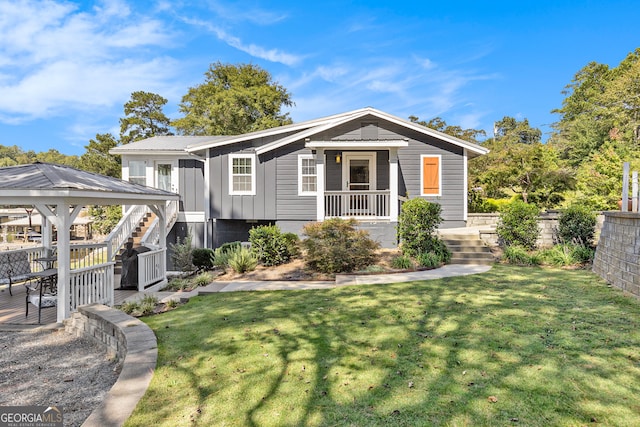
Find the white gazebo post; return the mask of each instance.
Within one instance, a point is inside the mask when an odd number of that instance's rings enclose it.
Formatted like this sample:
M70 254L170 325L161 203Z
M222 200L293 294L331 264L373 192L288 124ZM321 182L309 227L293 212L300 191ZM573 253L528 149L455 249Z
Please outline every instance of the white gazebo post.
M70 213L70 205L64 201L56 205L55 212L46 205L42 204L35 205L37 209L43 217L56 226L58 232L57 237L58 248L57 253L58 272L57 285L57 295L58 299L57 308L57 322L61 322L70 316L70 297L69 293L70 273L70 227L82 208L79 204Z

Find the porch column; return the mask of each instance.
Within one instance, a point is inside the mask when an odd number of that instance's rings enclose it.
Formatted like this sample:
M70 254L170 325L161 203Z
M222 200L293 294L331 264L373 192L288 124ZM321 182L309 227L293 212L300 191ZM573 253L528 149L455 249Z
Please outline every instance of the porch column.
M389 148L389 174L390 196L390 222L398 222L398 217L399 210L398 208L399 204L398 195L398 163L397 148Z
M324 197L325 189L325 157L323 148L318 148L316 151L316 175L317 183L316 181L317 193L317 221L320 222L324 221L325 211Z

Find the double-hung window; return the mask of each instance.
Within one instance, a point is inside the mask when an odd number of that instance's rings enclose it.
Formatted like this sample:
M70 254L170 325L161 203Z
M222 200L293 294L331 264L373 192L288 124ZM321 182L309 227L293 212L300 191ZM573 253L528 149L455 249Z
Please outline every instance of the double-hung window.
M313 155L309 154L310 155L298 155L298 191L299 195L315 195L317 191L317 181L316 164Z
M256 171L255 156L252 154L229 154L229 195L256 195Z
M146 185L146 161L128 161L129 175L129 179L128 177L129 182L142 185Z

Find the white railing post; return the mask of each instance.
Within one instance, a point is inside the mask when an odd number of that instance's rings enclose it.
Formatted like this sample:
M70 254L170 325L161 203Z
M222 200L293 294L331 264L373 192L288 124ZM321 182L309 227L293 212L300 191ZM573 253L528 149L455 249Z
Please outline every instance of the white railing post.
M638 173L637 171L633 171L632 176L632 196L631 194L632 202L632 212L638 212Z
M629 186L629 172L630 166L629 162L624 162L623 167L623 179L622 194L622 198L621 203L622 201L621 210L623 212L628 212L628 204L629 196L628 198Z

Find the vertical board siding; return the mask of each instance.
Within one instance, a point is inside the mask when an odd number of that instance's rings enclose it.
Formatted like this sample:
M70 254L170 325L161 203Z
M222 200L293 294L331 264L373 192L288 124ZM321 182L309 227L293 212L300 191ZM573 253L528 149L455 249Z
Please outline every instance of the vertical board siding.
M192 212L196 211L200 212L204 211L204 201L202 196L204 193L204 164L198 160L192 159L186 160L179 160L179 191L182 203L181 210L187 212Z

